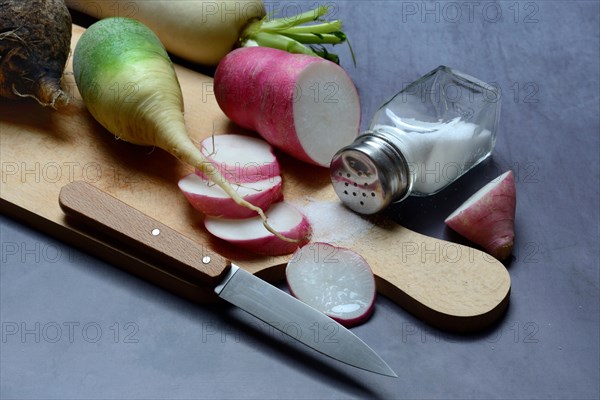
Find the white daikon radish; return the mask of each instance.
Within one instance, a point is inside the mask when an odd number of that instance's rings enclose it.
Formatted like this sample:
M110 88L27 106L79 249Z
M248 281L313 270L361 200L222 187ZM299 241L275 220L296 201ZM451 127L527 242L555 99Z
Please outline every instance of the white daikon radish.
M338 61L338 57L326 50L323 46L344 43L346 39L340 20L329 21L325 20L330 11L329 6L319 6L315 9L295 15L284 15L280 18L274 19L268 18L265 5L262 0L144 0L140 1L124 0L66 0L65 2L70 9L78 11L99 19L111 17L131 18L142 22L154 31L170 53L189 61L207 66L215 66L233 48L241 46L262 46L273 47L296 53L303 53ZM298 4L275 4L269 4L270 12L283 8L286 12L299 10Z

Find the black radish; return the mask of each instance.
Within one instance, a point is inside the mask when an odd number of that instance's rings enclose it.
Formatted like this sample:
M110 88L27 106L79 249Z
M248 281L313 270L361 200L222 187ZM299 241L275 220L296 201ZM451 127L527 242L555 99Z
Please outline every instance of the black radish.
M0 97L15 99L22 98L33 98L42 105L58 108L68 103L69 97L61 88L60 82L70 51L72 28L71 16L63 0L1 0L0 5Z

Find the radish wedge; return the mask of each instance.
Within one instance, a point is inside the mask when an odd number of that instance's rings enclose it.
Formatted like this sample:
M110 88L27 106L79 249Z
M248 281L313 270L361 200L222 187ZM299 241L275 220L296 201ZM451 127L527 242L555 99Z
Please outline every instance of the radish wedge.
M272 146L262 139L242 135L230 134L225 135L219 135L207 138L201 142L201 151L213 164L228 181L236 183L256 182L278 176L281 172L279 164L273 152ZM196 170L197 174L203 177L205 176L200 170Z
M207 217L204 222L206 229L213 235L246 250L259 254L273 256L289 254L308 242L312 233L312 229L306 217L291 204L284 202L278 202L271 206L266 213L270 225L288 239L296 239L296 242L285 241L266 230L260 217L256 217L245 219L228 219L213 217Z
M375 282L373 272L364 258L350 249L337 247L325 243L315 242L302 247L294 253L286 268L286 277L291 293L300 300L348 327L357 325L367 320L373 312L376 294Z
M516 191L513 173L509 170L486 185L474 194L450 215L446 218L445 223L455 231L476 244L480 245L493 256L502 261L509 257L512 251L514 238L514 224L516 204Z
M203 178L193 173L181 179L177 184L192 206L199 211L207 215L228 218L248 218L256 216L256 213L252 210L239 205L226 193L219 187L206 178ZM282 178L279 176L256 182L251 182L240 185L232 184L237 193L245 200L254 205L263 209L267 209L272 204L282 199Z

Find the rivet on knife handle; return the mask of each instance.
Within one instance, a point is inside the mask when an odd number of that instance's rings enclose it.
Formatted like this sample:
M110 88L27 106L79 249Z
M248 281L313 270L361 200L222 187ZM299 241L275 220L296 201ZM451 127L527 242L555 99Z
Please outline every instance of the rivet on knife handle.
M195 242L166 225L152 218L111 195L84 181L75 181L64 186L60 191L59 200L60 206L65 213L118 240L124 245L129 247L138 254L146 254L153 259L170 266L187 275L198 279L205 284L214 285L220 281L229 267L227 260L208 249L206 245Z

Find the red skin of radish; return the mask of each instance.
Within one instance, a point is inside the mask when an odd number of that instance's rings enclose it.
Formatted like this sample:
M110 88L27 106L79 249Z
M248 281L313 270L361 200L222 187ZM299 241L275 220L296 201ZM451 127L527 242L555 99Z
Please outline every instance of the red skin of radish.
M278 232L285 237L290 239L294 239L297 241L285 241L269 232L264 227L256 237L244 239L238 239L231 237L221 237L208 225L211 221L220 220L219 218L214 218L210 217L205 219L205 226L210 233L236 246L256 254L270 256L279 256L293 253L297 248L302 246L309 242L312 234L312 228L307 218L294 207L289 205L293 210L301 215L301 219L297 225L292 228L283 230L278 229ZM248 220L254 220L257 224L262 226L262 222L257 216ZM266 214L269 219L269 209ZM242 222L243 220L235 220Z
M307 244L310 238L312 230L308 221L305 218L300 226L299 226L293 231L280 232L284 237L298 240L298 242L293 242L285 241L273 235L246 241L232 242L244 249L257 254L269 256L279 256L293 253L298 247Z
M334 63L317 57L301 54L293 54L275 49L263 47L248 47L234 50L221 61L215 73L214 80L215 97L222 111L234 122L244 128L257 132L269 143L300 160L322 166L328 166L321 162L315 161L304 149L297 135L294 114L294 105L298 100L298 78L306 67L315 63ZM358 135L360 119L360 108L358 113L355 135ZM343 143L338 149L349 143Z
M344 318L322 311L327 315L334 320L346 327L351 327L359 325L368 320L372 315L375 308L376 288L373 276L373 291L371 295L371 300L367 309L357 316L353 318L344 317ZM317 242L308 244L308 246L319 246L320 257L312 253L311 256L321 258L327 258L331 256L333 262L336 253L341 252L351 252L356 257L360 257L360 259L369 269L372 272L365 259L361 256L349 249L334 246L327 243ZM294 291L288 275L287 284L291 295L302 300ZM301 246L293 255L290 262L294 260L302 250ZM322 250L325 249L323 248L332 250Z
M514 223L516 207L516 191L513 171L509 171L497 178L498 182L490 183L495 185L480 198L461 211L452 214L444 221L448 226L469 240L479 245L494 257L501 261L507 259L512 251L514 239ZM485 187L472 196L481 194Z
M179 185L184 195L195 209L206 215L225 218L236 219L250 218L256 216L256 212L246 207L240 206L229 196L221 197L214 197L185 190L181 185L184 180L196 177L204 183L210 182L206 178L202 178L194 174L185 177L180 180ZM248 202L264 210L268 209L270 205L283 199L282 186L282 180L277 184L268 188L243 197Z

